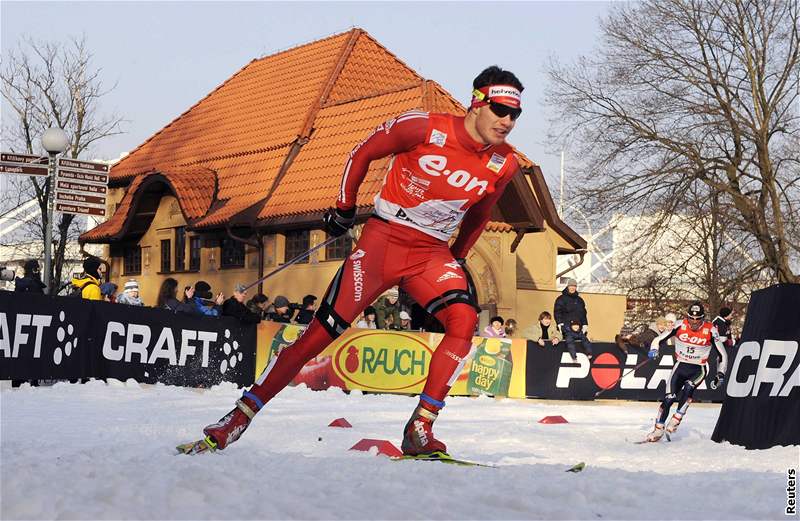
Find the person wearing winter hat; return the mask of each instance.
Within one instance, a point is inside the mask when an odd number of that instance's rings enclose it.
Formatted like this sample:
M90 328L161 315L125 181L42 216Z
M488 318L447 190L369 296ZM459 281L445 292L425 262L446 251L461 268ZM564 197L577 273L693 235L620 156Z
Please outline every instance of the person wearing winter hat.
M294 312L294 310L290 309L290 303L287 297L282 295L278 295L273 302L272 310L268 313L267 320L284 323L290 323Z
M194 285L194 293L192 298L195 308L195 313L198 315L218 317L221 313L221 306L224 301L224 295L220 292L214 300L211 287L207 282L200 280Z
M38 260L30 259L24 263L24 274L22 278L17 277L15 280L15 291L42 294L45 286L41 279L40 268Z
M399 328L401 330L411 330L411 316L407 311L403 310L399 314L400 319Z
M234 287L233 295L222 303L222 316L233 316L245 324L258 324L261 320L261 315L250 311L245 303L246 299L247 290L245 285L241 283L237 283Z
M72 285L79 290L82 298L89 300L102 300L103 298L100 289L100 279L99 268L102 262L97 257L91 256L83 261L84 274L79 278L73 278L71 281Z
M372 306L368 306L363 313L363 317L356 325L357 328L370 329L377 329L376 318L376 309Z
M135 306L144 306L143 302L139 295L139 287L137 281L132 278L125 283L123 293L116 298L117 303Z
M397 288L393 287L386 291L383 297L381 297L375 305L377 326L378 329L398 329L401 322L400 315L401 307L399 301L399 292Z

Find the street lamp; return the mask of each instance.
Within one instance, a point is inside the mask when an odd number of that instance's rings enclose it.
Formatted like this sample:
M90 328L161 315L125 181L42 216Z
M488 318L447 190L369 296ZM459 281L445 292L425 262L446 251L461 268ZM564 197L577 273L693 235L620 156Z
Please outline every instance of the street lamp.
M41 139L41 143L43 147L49 154L49 170L47 194L47 213L45 227L44 262L44 278L43 282L48 293L50 292L52 257L51 251L52 247L52 226L56 169L56 155L67 150L69 143L68 135L60 128L56 127L51 127L44 132Z

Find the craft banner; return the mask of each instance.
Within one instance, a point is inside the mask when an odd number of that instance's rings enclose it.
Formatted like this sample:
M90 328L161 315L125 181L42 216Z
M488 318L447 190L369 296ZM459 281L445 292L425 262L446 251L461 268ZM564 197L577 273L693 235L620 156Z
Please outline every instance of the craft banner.
M388 331L350 328L316 357L304 366L292 383L296 385L304 384L313 389L319 390L336 387L348 390L356 389L373 392L419 394L423 389L432 355L443 335L436 333ZM470 395L487 394L495 396L524 397L525 368L523 363L514 364L514 360L525 361L523 340L473 337L473 355L465 364L449 395ZM270 359L294 341L302 332L302 326L264 322L259 327L259 347L256 366L257 374L263 371Z
M800 284L779 284L753 293L749 303L741 341L731 363L725 388L725 397L712 438L716 442L726 441L752 449L763 449L778 445L800 445L800 354L798 347L800 343Z
M130 378L143 383L159 383L206 388L226 380L245 386L252 383L255 361L256 328L232 318L199 317L150 308L89 301L68 297L54 297L0 291L0 379L32 380L37 379L112 378L123 380Z

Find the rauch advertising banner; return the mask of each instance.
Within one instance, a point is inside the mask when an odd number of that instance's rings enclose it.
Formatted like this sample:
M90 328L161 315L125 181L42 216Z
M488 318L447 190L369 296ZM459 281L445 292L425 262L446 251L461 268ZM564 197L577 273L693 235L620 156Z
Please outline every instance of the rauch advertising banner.
M374 392L417 394L423 390L432 354L444 335L436 333L387 331L350 328L314 359L304 366L292 383L296 385L301 383L318 390L336 387L348 390L355 389ZM466 363L451 390L450 395L468 395L489 394L495 396L524 397L525 367L524 341L506 339L473 337L473 357ZM260 374L266 366L270 358L292 343L302 331L302 326L264 322L259 327L259 346L256 365L256 374Z

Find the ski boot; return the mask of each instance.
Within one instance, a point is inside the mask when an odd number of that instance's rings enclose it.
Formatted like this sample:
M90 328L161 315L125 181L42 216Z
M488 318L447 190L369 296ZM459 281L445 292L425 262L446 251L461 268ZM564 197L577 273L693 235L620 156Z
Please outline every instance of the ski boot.
M252 419L260 408L261 402L255 396L250 393L245 393L243 397L236 402L236 407L214 424L209 425L202 430L206 436L206 441L212 450L222 450L232 443L239 439L242 434L248 427Z
M437 417L437 413L424 408L420 403L414 411L410 419L404 428L404 435L401 447L403 454L413 456L436 453L438 452L447 455L447 450L445 444L435 438L432 430L432 426Z
M678 428L682 420L682 416L684 415L677 411L672 417L668 423L666 429L667 433L671 434L675 432Z
M645 441L650 442L656 442L660 441L664 434L664 424L656 423L653 430L646 437Z

